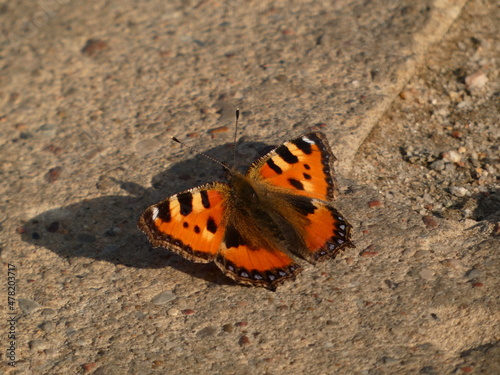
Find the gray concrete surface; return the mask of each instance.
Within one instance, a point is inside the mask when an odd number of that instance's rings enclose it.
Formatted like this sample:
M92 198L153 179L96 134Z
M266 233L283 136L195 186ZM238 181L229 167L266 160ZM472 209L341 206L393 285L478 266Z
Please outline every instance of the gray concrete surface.
M381 1L149 1L143 2L91 1L79 3L57 0L34 3L23 1L0 4L0 142L1 180L0 241L4 280L8 280L8 264L15 265L16 303L8 305L8 288L4 288L0 374L417 374L500 374L499 251L500 247L498 34L499 2L475 0ZM274 292L235 285L214 266L193 264L163 249L152 249L135 224L145 207L183 189L223 177L219 167L170 142L171 135L221 160L230 159L234 108L242 109L237 164L248 165L263 146L276 144L314 128L326 133L337 157L341 194L336 204L354 226L353 240L357 245L333 261L312 266ZM9 365L9 317L15 317L15 367Z

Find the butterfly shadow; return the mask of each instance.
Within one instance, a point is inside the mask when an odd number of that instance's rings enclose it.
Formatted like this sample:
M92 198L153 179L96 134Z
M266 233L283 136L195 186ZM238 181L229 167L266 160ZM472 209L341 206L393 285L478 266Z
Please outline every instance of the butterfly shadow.
M225 174L221 165L197 155L184 161L174 164L152 178L151 188L145 188L135 183L108 178L108 183L119 185L129 195L111 195L88 200L49 210L26 220L19 231L22 240L34 246L47 248L64 259L86 258L109 262L118 265L140 268L160 268L171 267L194 277L221 284L235 284L232 280L225 277L218 270L214 263L198 264L187 261L180 256L164 248L152 248L146 236L137 227L137 222L141 214L147 207L181 191L212 181L226 181ZM237 158L239 162L253 160L272 147L258 142L243 142L237 146ZM218 160L232 155L232 145L221 145L206 152Z

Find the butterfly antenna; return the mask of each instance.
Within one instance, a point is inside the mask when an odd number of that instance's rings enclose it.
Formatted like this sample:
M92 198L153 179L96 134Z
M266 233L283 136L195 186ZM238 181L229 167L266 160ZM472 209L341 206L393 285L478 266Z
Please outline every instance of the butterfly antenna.
M229 167L224 163L208 155L198 151L193 147L186 144L179 140L175 137L172 136L171 139L176 142L187 148L208 159L222 166L227 172L231 172L231 168Z
M236 163L236 154L237 136L238 124L240 112L239 107L238 109L237 107L235 116L236 116L235 122L235 126L233 144L233 168L235 167Z

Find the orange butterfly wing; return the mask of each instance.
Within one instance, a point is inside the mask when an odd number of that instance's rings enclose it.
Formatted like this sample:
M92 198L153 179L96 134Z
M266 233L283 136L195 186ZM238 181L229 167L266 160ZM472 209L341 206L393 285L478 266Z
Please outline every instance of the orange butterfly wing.
M236 225L231 222L227 225L223 242L220 250L216 257L215 261L218 266L226 275L242 284L257 285L273 290L286 279L295 277L303 269L292 258L278 248L273 240L269 240L272 236L266 236L262 233L253 235L252 239L237 227L244 227L247 232L250 225L251 231L259 228L251 226L255 223L248 222L242 225Z
M303 195L329 201L335 199L337 188L333 172L333 163L336 159L331 150L325 135L320 132L314 132L302 136L281 145L253 163L246 175L253 179L262 180L266 183L282 189L286 189L290 193Z
M331 150L325 135L319 132L313 132L287 142L273 150L253 164L249 169L248 176L262 183L269 184L272 189L293 208L297 215L305 216L306 220L295 220L296 223L301 223L301 227L295 228L302 238L304 243L291 250L311 262L319 261L330 257L334 257L345 247L355 247L350 240L351 226L340 212L331 205L331 201L335 198L337 190L336 181L334 175L333 163L336 159ZM294 223L293 216L287 212L284 216L289 218L290 222Z
M185 191L172 196L165 200L146 209L140 218L138 226L148 237L154 247L165 247L194 262L206 263L213 261L223 239L225 223L226 202L230 189L228 185L219 182L215 182Z
M305 248L299 248L298 253L304 258L312 263L330 258L334 258L340 251L346 247L356 247L350 240L352 227L340 212L333 207L330 203L317 199L312 199L307 202L300 203L296 200L290 200L291 206L295 208L298 213L306 216L306 224L298 230L302 237L304 242Z

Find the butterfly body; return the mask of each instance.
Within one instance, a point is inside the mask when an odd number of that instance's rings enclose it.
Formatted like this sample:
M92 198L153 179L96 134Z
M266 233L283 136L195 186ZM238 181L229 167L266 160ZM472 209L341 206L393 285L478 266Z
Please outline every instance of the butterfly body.
M229 183L214 182L175 195L149 208L142 214L138 225L148 236L153 246L166 247L192 261L199 262L215 262L225 274L240 283L275 289L278 284L298 274L303 268L294 260L293 253L312 263L333 257L344 248L353 246L350 240L351 227L346 220L332 205L336 190L332 164L335 159L323 134L316 131L283 144L253 163L245 175L235 171L229 172Z

